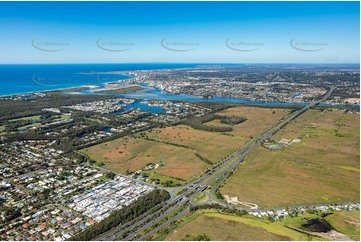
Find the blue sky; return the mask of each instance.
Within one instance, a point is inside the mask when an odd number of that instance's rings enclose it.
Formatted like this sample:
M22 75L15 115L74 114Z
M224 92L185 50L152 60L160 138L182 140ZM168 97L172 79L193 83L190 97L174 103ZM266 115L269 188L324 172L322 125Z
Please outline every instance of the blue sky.
M359 63L359 27L359 2L31 2L0 2L0 63L124 63L147 62L230 63Z

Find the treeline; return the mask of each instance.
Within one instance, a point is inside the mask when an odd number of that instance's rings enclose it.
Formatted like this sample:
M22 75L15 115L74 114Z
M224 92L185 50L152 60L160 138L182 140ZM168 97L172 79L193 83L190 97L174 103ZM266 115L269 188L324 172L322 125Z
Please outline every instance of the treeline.
M140 136L141 137L146 140L147 140L160 143L171 145L184 148L191 149L193 150L194 149L190 147L185 145L169 142L165 141L161 141L150 138L149 137L144 135L144 133L141 133ZM195 156L204 162L208 164L213 165L213 162L206 158L202 156L197 153L195 153Z
M223 208L223 206L217 203L212 203L210 204L202 204L191 206L189 209L191 212L203 209L218 209L216 210Z
M0 218L0 223L7 223L11 221L16 218L20 217L22 215L18 208L11 207L0 205L0 211L2 212L2 216Z
M181 240L184 241L210 241L210 239L207 235L203 233L204 234L195 235L191 236L187 234L184 239Z
M5 123L2 124L5 126L4 132L12 132L16 131L17 133L18 129L18 128L31 124L32 124L33 121L31 120L20 120L16 121L10 122L9 121Z
M195 153L196 157L203 161L204 162L210 165L213 165L213 162L206 158L202 156L197 153Z
M222 127L210 125L206 125L205 123L212 121L216 119L219 119L221 123L226 124L235 125L243 122L247 120L247 119L243 117L231 116L227 116L217 115L213 113L209 113L204 115L200 117L193 116L183 121L183 124L188 125L195 129L213 132L229 132L233 131L233 127Z
M194 116L187 119L183 121L183 124L188 125L195 129L207 131L212 132L231 132L233 129L230 127L220 127L216 126L206 125L203 123L209 122L215 119L216 119L216 115L212 113L199 117Z
M213 203L211 204L198 204L200 205L191 206L189 210L192 212L203 209L215 209L221 212L235 215L240 216L248 214L249 213L245 210L239 210L233 207L226 207L221 205L217 203Z
M220 119L220 123L225 124L236 125L241 123L247 120L247 119L243 117L233 116L226 116L216 115L216 119Z
M223 110L226 109L237 106L235 104L220 102L197 102L198 107L199 106L203 106L203 107L212 109L213 112L218 112Z
M47 112L41 109L50 107L61 108L61 106L73 105L79 103L101 100L109 99L110 98L114 98L114 96L102 95L71 95L61 94L61 92L47 92L45 97L40 97L34 100L0 100L0 121L3 121L11 119L19 118L36 115L41 115Z
M8 133L5 135L4 135L6 140L9 142L13 141L26 140L54 140L58 139L55 137L51 137L37 133L31 132L25 132L21 133L18 132L14 133Z
M161 184L162 186L167 187L174 187L181 186L181 183L177 182L179 183L176 183L172 180L167 180L163 182L161 182ZM173 178L172 176L171 178ZM175 179L177 179L176 177ZM178 179L179 181L179 178Z
M169 199L171 197L167 191L157 189L147 194L140 198L136 201L128 206L118 210L112 212L109 217L90 227L78 234L68 240L75 241L89 241L117 226L120 224L124 224L138 217L152 208L158 204Z
M127 130L120 133L118 133L106 138L97 140L93 142L83 143L85 142L80 142L79 139L75 138L74 139L72 142L72 146L76 146L74 147L78 150L86 148L99 144L107 142L113 140L123 137L133 134L132 130ZM140 129L136 132L139 132L145 131L150 128L149 127L145 127L143 128L138 128ZM153 127L152 125L151 128Z

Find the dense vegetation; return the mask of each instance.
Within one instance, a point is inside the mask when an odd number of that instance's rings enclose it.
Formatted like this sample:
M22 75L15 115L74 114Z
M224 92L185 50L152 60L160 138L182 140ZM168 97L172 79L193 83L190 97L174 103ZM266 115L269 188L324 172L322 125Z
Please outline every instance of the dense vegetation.
M75 241L89 241L106 232L116 226L127 223L129 221L138 217L152 208L158 204L169 199L170 197L169 193L163 190L155 190L140 198L135 202L128 206L122 209L118 210L112 212L109 217L90 227L78 234L71 238L70 240Z
M202 234L191 236L187 234L185 238L181 240L184 241L210 241L210 239L206 234Z
M213 203L211 204L202 204L191 206L189 210L192 212L195 211L203 209L216 209L221 212L235 215L240 216L248 214L249 213L245 210L239 210L235 208L227 207L221 205L217 203Z
M212 162L208 159L202 156L197 153L195 153L196 158L197 157L204 162L210 165L213 165L213 162Z
M219 119L221 123L225 124L234 125L241 123L247 120L243 117L231 116L225 116L217 115L213 113L210 113L200 117L193 116L184 121L182 123L190 126L195 129L213 132L230 132L233 130L232 127L222 127L210 125L206 125L205 123L212 121L216 119Z
M230 127L220 127L208 125L206 125L203 123L209 122L215 119L216 119L216 115L212 114L207 114L203 116L199 117L193 116L184 121L184 124L188 125L195 129L213 132L231 132L233 129Z
M1 100L0 105L0 121L5 121L10 119L19 118L35 115L39 115L47 112L41 109L50 107L57 108L61 108L61 106L72 105L79 103L94 101L99 100L103 100L109 98L114 98L113 96L97 95L65 95L60 92L48 92L47 96L33 100Z
M325 219L321 218L316 218L318 219L309 219L306 224L302 224L301 227L302 228L308 231L315 232L327 232L334 228L332 228L332 227Z
M0 200L0 223L6 223L11 221L16 218L21 216L22 215L19 209L13 208L15 207L10 207L1 205L2 202Z
M247 120L247 119L243 117L231 116L221 116L217 115L216 118L219 119L220 119L220 123L234 125L236 125L243 122Z

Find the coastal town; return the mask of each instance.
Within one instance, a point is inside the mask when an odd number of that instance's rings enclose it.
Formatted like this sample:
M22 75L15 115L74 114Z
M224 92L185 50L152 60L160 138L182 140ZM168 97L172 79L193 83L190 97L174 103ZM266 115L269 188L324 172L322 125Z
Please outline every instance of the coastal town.
M82 103L66 106L61 105L41 107L42 116L31 116L4 122L1 134L3 141L13 136L23 135L30 136L39 135L44 138L8 141L0 143L0 199L1 203L0 224L0 236L2 240L66 240L96 223L108 217L112 211L119 210L155 189L153 184L148 185L128 177L115 174L96 166L92 166L85 162L82 156L71 154L59 144L59 140L54 137L63 137L70 138L70 132L76 138L79 145L84 146L100 142L121 135L128 135L152 127L156 124L167 125L177 123L188 115L200 116L212 110L211 109L189 103L166 101L137 101L133 99L119 98L106 98L102 100ZM12 101L29 101L28 95L13 96ZM49 95L35 93L30 100L47 99ZM82 121L76 116L80 113L92 113ZM117 124L110 126L102 125L96 129L91 129L92 125L113 123ZM160 109L159 113L148 112L147 107ZM74 135L74 131L86 130L88 132ZM119 124L117 120L126 120ZM12 129L8 129L6 125L11 125Z
M360 224L360 104L360 1L239 1L118 1L32 1L0 1L0 54L0 241L361 241Z
M215 66L211 67L202 67L185 69L181 69L138 71L125 72L126 74L135 77L125 82L131 84L145 84L150 87L154 87L171 94L186 94L208 98L218 97L263 102L280 102L303 103L315 100L326 93L330 85L338 85L339 88L326 103L334 105L340 104L349 105L360 105L360 101L359 97L360 93L359 78L359 72L351 72L330 71L326 72L317 70L311 71L307 70L293 73L290 73L281 67L277 70L259 72L252 69L245 69L234 67L222 67ZM113 72L116 73L124 73L124 72Z
M134 71L127 73L135 77L122 81L128 85L143 85L141 90L156 89L167 95L188 95L201 96L203 102L194 102L190 100L174 100L142 99L123 95L103 93L99 95L90 91L88 95L81 95L77 92L70 94L65 90L14 95L0 98L0 104L10 108L4 110L0 120L0 239L5 240L25 240L29 241L46 240L69 240L93 227L111 217L114 211L122 211L152 192L166 189L173 197L192 196L193 185L185 180L159 174L169 168L172 157L152 157L152 162L137 163L141 158L135 158L136 168L120 173L105 166L109 159L93 159L85 152L87 148L101 145L105 151L112 140L118 140L125 143L107 151L107 156L129 156L134 158L127 147L128 143L149 143L160 145L156 150L160 155L163 148L178 155L173 149L189 152L205 166L210 167L203 172L205 176L223 163L216 164L197 153L197 149L191 148L187 145L199 145L191 140L197 138L190 132L203 132L198 134L205 135L199 143L218 135L232 139L235 134L230 131L248 119L233 114L225 118L217 113L240 106L231 103L215 102L214 98L246 99L261 102L275 102L281 106L268 110L271 116L280 110L283 115L302 108L293 108L281 104L311 102L324 95L329 91L325 85L314 85L307 81L296 83L286 83L286 77L281 74L269 75L267 81L247 82L247 78L256 78L253 74L247 73L235 78L232 73L221 78L211 70L196 69L193 74L188 70L181 76L177 70L153 71ZM275 222L307 214L313 210L319 213L334 211L358 211L360 207L359 202L336 203L278 208L236 208L259 220ZM342 97L334 95L316 110L347 115L359 114L359 101L356 97L359 93L359 87L352 80L357 74L347 73L349 80L337 83L341 91L347 94ZM262 146L271 151L283 151L303 143L305 138L289 138L281 137L277 140L267 140ZM189 203L190 208L201 204L186 198L175 200L180 203ZM150 132L156 130L152 135L157 135L169 127L164 140L154 139ZM226 209L235 208L233 203L225 203ZM177 141L178 136L180 141L190 140L186 145ZM208 192L212 188L204 186L202 190ZM171 76L171 80L163 78L165 74ZM217 147L223 146L227 142L221 141ZM151 161L149 153L143 156ZM241 139L253 139L251 135ZM187 136L182 137L180 132L185 132ZM319 74L308 74L313 78ZM10 113L9 109L18 111ZM178 172L178 167L173 168Z
M90 226L100 221L109 216L110 212L128 205L141 196L155 189L148 185L144 185L128 178L119 176L114 174L113 179L107 178L107 173L93 167L88 167L74 164L70 166L57 166L39 170L9 179L4 180L0 183L2 204L3 210L0 215L0 221L3 225L0 230L0 237L4 240L66 240Z

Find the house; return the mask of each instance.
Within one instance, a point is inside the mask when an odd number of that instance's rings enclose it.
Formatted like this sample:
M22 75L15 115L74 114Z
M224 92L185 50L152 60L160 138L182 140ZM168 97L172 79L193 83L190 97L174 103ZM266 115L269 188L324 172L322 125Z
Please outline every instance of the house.
M63 234L62 238L64 239L62 240L66 240L71 238L72 237L68 234Z
M81 227L80 228L83 230L87 228L88 226L84 224L79 226Z
M21 226L26 229L31 226L29 223L26 223Z
M9 236L5 233L4 233L0 235L0 237L4 238L5 239Z
M33 236L31 236L27 239L31 241L36 241L36 237L32 235Z
M42 230L46 229L47 227L47 225L43 224L39 226Z
M282 144L287 145L290 143L290 140L284 139L285 138L281 139L278 143Z
M25 222L30 220L31 218L31 216L26 216L28 217L24 217L22 220Z
M91 220L88 222L92 225L93 225L97 222L95 220Z
M20 235L16 237L16 241L23 241L24 240L23 237L21 237Z

